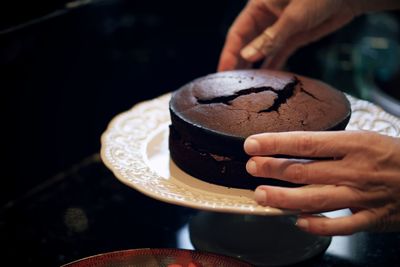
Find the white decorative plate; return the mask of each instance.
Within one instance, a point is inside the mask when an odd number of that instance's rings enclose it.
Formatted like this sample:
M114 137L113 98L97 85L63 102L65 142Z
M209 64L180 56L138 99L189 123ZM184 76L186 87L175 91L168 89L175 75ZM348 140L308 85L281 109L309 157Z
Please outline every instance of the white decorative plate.
M170 94L166 94L154 99L137 104L130 110L120 114L113 119L102 136L101 158L106 165L121 182L149 196L162 201L174 204L203 210L256 215L277 215L290 213L287 211L258 205L253 199L253 192L248 190L228 188L203 182L187 174L178 168L169 158L168 139L170 120L168 106ZM394 136L400 136L400 120L371 103L348 96L352 107L352 116L347 129L355 130L359 129L376 131L383 134Z

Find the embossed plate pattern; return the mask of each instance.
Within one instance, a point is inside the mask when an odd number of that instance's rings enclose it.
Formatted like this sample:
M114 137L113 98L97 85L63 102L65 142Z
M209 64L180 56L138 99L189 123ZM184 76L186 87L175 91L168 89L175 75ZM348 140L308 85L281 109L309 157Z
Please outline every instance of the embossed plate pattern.
M101 156L103 161L121 182L149 196L161 201L193 208L205 210L244 214L263 215L276 215L288 213L287 211L258 205L252 198L252 191L239 189L228 188L203 182L188 175L178 168L174 164L169 158L169 153L167 144L168 134L168 127L170 120L168 106L170 94L166 94L154 99L137 104L131 109L116 116L110 123L107 129L103 134L101 140ZM369 130L396 137L400 137L400 120L384 111L372 103L348 96L352 107L352 115L347 130Z

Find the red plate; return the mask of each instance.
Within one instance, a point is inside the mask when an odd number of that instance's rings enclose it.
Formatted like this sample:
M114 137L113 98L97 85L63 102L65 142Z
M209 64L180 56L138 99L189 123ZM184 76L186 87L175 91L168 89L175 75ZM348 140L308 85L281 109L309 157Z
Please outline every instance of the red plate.
M135 249L112 252L97 255L81 259L62 266L63 267L129 267L205 267L212 267L216 266L221 267L251 267L252 265L234 258L210 253L191 250L177 249L170 249L164 248L162 249Z

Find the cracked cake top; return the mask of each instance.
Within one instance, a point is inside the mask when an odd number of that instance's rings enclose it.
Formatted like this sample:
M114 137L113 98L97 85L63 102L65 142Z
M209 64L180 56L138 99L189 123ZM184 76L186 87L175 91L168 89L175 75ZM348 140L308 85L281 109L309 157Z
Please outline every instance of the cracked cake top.
M233 137L244 138L255 133L303 130L312 131L331 130L350 117L350 105L343 93L322 82L290 73L265 70L238 70L217 73L199 78L183 86L173 94L170 104L171 112L182 120L200 128Z

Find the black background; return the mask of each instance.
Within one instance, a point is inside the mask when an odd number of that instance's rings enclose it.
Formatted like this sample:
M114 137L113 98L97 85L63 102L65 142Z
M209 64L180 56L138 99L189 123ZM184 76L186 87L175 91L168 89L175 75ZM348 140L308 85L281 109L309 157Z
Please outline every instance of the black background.
M0 204L18 196L62 169L100 149L100 136L113 116L129 108L137 102L174 90L191 79L215 71L226 28L241 7L243 1L203 1L199 2L183 1L100 1L71 10L61 15L0 35L1 88L3 104L3 142L8 149L4 151L3 176L0 182L1 193ZM60 1L49 4L18 1L3 10L3 30L12 25L17 25L61 9L64 3Z
M1 194L0 203L5 203L21 195L34 186L74 163L100 149L100 136L113 116L131 107L136 103L176 89L192 79L215 71L227 29L246 1L134 1L110 0L97 2L65 11L65 1L46 2L16 1L3 5L0 44L2 111L3 116L2 139L4 146L3 176L0 181ZM315 77L321 77L321 71L315 58L315 50L329 43L333 37L329 37L308 47L290 60L292 70ZM39 19L55 13L60 14L46 19Z

